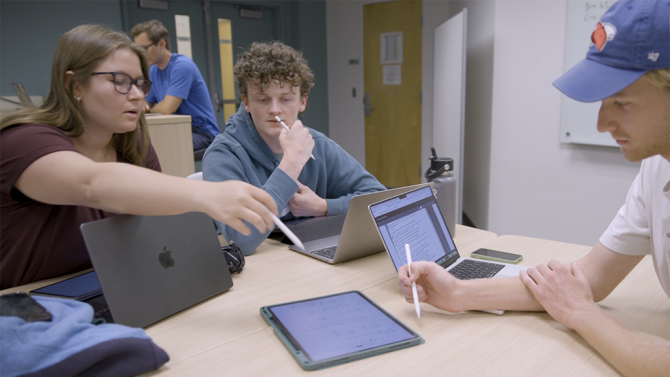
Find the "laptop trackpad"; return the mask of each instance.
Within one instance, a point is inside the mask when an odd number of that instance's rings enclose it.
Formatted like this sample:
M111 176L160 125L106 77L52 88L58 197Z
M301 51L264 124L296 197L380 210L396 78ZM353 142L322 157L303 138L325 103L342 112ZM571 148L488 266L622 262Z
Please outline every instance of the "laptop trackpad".
M310 218L302 218L285 222L285 224L303 243L307 249L309 247L305 244L311 241L319 240L325 238L338 235L341 233L346 215L338 215L336 216L326 216ZM281 242L287 244L294 244L288 237L284 236Z
M493 277L498 278L515 277L519 276L520 271L525 270L529 268L528 266L523 266L511 264L505 264L505 267L497 274Z
M304 242L305 251L308 253L318 250L330 247L337 246L340 235L328 237L325 238L307 242ZM297 250L295 248L291 247L289 247L293 250Z

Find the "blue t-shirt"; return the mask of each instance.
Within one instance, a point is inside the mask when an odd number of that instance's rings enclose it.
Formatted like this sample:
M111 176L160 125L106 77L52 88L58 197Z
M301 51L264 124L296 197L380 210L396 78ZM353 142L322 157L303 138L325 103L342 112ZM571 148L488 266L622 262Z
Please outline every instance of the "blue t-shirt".
M173 52L165 70L161 70L154 64L149 69L149 78L152 83L150 93L146 98L147 102L154 104L158 103L167 95L178 97L183 101L173 114L188 115L192 116L192 126L214 136L218 135L220 131L217 125L209 94L206 85L198 68L190 58Z

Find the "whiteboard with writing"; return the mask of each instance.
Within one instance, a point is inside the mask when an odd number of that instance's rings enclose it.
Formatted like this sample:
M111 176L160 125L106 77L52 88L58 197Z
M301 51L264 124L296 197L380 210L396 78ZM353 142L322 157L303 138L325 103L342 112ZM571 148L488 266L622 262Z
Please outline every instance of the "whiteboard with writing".
M585 57L589 47L591 33L603 14L614 4L617 0L597 0L585 1L567 0L567 25L565 53L565 72ZM608 133L597 133L597 118L601 102L585 103L576 101L564 95L562 103L561 130L560 140L565 143L586 144L609 146L619 147Z

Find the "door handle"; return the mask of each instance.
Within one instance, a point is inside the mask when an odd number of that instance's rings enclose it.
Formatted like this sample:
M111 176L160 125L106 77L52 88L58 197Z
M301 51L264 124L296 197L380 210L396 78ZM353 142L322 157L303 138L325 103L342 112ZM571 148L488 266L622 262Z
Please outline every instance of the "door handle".
M363 103L364 101L364 112L365 116L370 116L370 112L376 108L370 106L370 97L369 93L365 93Z
M214 109L215 112L219 112L223 109L223 105L228 104L233 104L238 105L242 102L241 101L236 99L221 99L220 100L219 95L216 91L214 94L214 101L216 105L216 109Z
M222 109L222 105L221 101L217 92L214 92L213 97L214 95L214 103L216 106L216 108L214 110L215 113L217 113Z

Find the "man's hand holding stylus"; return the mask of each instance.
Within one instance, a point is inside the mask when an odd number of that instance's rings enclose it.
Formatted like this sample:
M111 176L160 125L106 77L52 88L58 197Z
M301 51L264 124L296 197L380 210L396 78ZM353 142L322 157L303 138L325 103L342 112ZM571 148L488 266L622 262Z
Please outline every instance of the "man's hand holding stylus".
M279 136L279 142L284 155L278 167L297 182L297 178L302 170L304 166L309 159L315 144L308 129L303 126L301 120L297 120L290 126L290 131L282 130Z
M407 265L402 266L398 271L398 289L408 303L413 303L413 297L411 285L412 281L416 281L416 286L418 297L420 302L425 302L437 308L451 312L458 312L462 311L458 303L452 296L459 288L459 281L447 272L444 268L433 262L419 261L412 263L412 279L408 274Z

